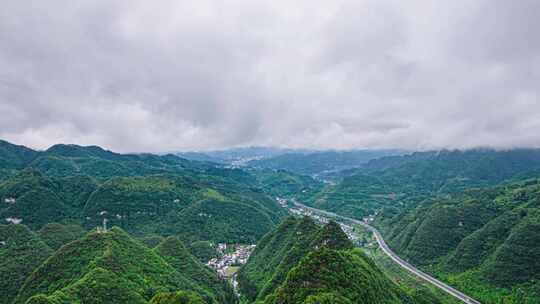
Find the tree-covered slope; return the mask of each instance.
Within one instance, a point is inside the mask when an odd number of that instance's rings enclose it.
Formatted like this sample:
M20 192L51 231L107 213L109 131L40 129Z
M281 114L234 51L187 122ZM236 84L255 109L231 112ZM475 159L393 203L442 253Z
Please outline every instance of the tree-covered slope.
M218 303L235 303L235 297L231 286L223 280L218 277L215 272L204 265L194 256L190 253L179 239L175 237L168 237L153 250L162 257L177 271L187 277L192 279L202 290L207 298L211 298Z
M69 224L65 225L57 223L49 223L42 227L38 232L39 236L48 246L55 250L59 249L62 246L70 242L78 239L82 237L86 232L81 226L74 224Z
M132 289L134 287L129 280L109 270L100 267L96 267L87 272L82 278L70 285L54 292L48 296L42 293L32 296L25 304L47 304L70 303L80 303L103 304L107 303L130 304L144 304L148 303L144 297Z
M389 304L408 303L413 301L408 295L392 282L358 249L350 250L338 250L323 248L309 253L297 266L290 270L284 283L271 295L265 299L264 304L291 303L344 303Z
M510 179L531 176L537 176L540 165L540 149L517 149L505 151L500 151L485 149L476 150L455 151L419 152L408 155L385 157L371 161L358 169L350 171L335 185L329 185L321 191L305 201L313 206L342 214L359 218L372 214L384 207L398 212L435 195L457 193L473 187L482 187L495 185Z
M253 243L276 224L283 214L283 210L279 209L276 202L239 184L233 183L222 185L219 179L215 183L213 178L198 179L172 175L114 178L105 183L90 196L83 210L84 223L89 227L99 225L103 218L107 218L111 224L120 226L131 233L140 234L156 233L162 235L179 235L184 240L194 241L201 240L210 240L218 242L234 242Z
M259 241L247 264L242 267L238 274L238 279L241 291L245 296L252 300L259 299L263 299L269 294L273 292L284 280L289 270L305 255L309 252L311 244L319 228L310 218L297 219L290 216L282 222L278 227L267 234Z
M19 145L15 145L3 140L0 140L0 170L6 170L4 171L0 171L0 173L8 173L10 169L19 169L23 168L26 164L35 158L38 154L38 152L23 146ZM2 179L0 176L0 180Z
M190 276L196 264L188 264L179 269L167 261L170 256L164 257L133 239L119 228L114 228L105 233L91 232L79 240L70 243L62 247L32 273L20 290L14 303L24 303L33 296L45 297L52 302L56 301L72 303L132 303L146 303L159 291L191 290L201 294L210 303L218 303L216 299L223 297L218 290L210 289L202 285L199 279ZM195 259L188 254L184 253L184 258Z
M434 199L395 217L379 221L378 225L384 228L385 237L392 248L409 260L441 275L488 303L497 303L503 299L509 303L515 303L519 288L526 291L532 301L540 301L538 292L540 276L540 239L537 232L540 227L540 180L533 179L492 188L473 190L440 199Z
M352 244L336 222L331 222L323 226L319 226L309 218L296 218L290 217L283 221L281 225L266 235L259 243L247 263L238 274L241 294L249 301L260 303L354 303L411 303L429 298L425 295L410 295L384 275L373 262L358 249L354 249Z
M189 161L173 155L129 154L119 154L94 146L83 146L58 144L42 152L33 151L32 157L21 158L20 167L4 167L12 173L0 182L0 219L27 224L31 229L38 230L48 223L77 224L89 229L101 224L104 219L108 219L110 225L117 225L129 232L141 236L163 236L176 235L189 242L202 241L254 243L280 220L285 213L274 200L261 190L255 176L243 170L226 168L216 165ZM24 147L9 145L11 150L24 150L18 154L25 155ZM13 158L10 153L6 158Z
M150 302L150 304L207 304L198 294L191 292L181 291L179 292L174 292L160 293L153 298Z
M53 250L34 233L23 225L0 225L0 303L5 304L12 302L27 276L48 257L53 253Z
M33 229L38 229L48 223L69 220L79 219L80 211L90 193L96 189L97 185L92 179L84 178L51 178L46 176L40 172L33 169L24 169L15 176L0 183L0 218L5 219L9 218L18 219Z
M267 193L274 197L282 197L286 198L291 197L295 197L301 199L304 197L308 197L312 194L318 192L323 188L324 184L323 182L316 180L308 176L296 174L283 170L277 170L262 169L258 170L250 170L249 172L256 177L257 184Z

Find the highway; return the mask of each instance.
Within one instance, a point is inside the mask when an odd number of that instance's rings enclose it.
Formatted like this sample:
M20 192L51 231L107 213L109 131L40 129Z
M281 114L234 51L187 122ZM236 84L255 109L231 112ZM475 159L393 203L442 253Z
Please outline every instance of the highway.
M362 221L346 217L330 212L306 206L297 202L293 202L297 207L334 218L340 219L360 225L372 232L382 251L396 263L408 271L428 282L447 293L465 303L472 304L481 304L480 302L470 297L446 284L419 270L401 258L391 250L384 240L380 232L372 226Z

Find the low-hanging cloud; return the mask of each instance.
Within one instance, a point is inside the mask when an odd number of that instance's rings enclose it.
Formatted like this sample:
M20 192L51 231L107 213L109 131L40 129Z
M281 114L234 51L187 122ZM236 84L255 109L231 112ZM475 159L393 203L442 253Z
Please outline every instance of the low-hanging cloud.
M257 145L320 148L396 147L409 149L540 146L540 34L540 2L534 0L410 1L387 0L349 1L174 1L105 0L87 1L27 1L5 0L0 13L0 138L42 149L57 142L101 145L119 151L163 151Z

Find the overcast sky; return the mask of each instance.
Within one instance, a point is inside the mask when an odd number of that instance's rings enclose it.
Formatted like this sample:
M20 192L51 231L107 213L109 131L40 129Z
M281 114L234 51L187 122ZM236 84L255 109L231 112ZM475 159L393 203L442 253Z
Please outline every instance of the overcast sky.
M218 148L255 145L319 148L404 148L411 149L540 146L540 0L386 1L280 1L205 1L138 1L134 0L42 1L3 0L0 15L0 138L35 148L45 148L56 143L96 144L118 151L163 151Z

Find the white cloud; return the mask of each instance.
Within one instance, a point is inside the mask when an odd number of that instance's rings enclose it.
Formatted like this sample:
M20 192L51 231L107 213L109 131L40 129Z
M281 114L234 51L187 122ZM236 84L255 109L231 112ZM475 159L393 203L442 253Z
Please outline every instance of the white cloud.
M540 103L539 99L540 67L540 36L535 32L540 26L540 3L534 0L514 1L330 1L226 1L114 1L26 2L6 0L0 13L0 131L0 138L40 148L59 142L101 145L119 151L157 151L214 148L254 144L320 148L395 147L414 149L485 146L504 147L540 145Z

